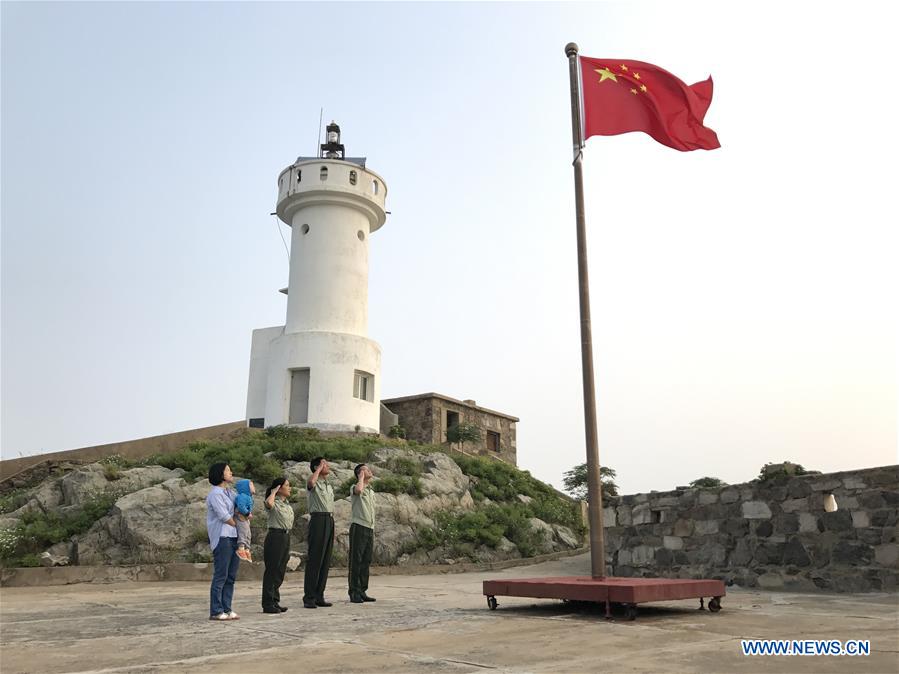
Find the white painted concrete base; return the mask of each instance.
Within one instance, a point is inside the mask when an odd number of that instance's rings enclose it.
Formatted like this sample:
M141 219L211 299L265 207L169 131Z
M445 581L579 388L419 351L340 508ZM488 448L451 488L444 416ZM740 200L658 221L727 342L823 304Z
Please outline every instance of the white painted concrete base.
M377 343L365 337L343 333L315 332L283 333L283 327L254 330L251 356L247 419L263 418L265 427L286 424L332 431L355 431L358 424L360 432L378 433L380 425L380 376L381 350ZM290 418L290 409L292 370L309 369L307 421L298 424ZM369 393L370 401L354 397L354 376L357 370L372 375L373 390Z

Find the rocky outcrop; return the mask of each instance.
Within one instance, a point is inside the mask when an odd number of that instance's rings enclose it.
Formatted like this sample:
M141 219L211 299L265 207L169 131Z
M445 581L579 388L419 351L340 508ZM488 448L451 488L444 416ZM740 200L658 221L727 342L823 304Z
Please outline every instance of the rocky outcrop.
M151 466L119 471L98 463L84 466L45 482L32 491L26 504L0 521L0 529L13 526L28 511L64 511L83 507L88 500L102 494L120 495L109 513L76 539L52 546L40 560L45 565L81 564L88 565L206 561L211 558L206 531L206 498L210 487L206 479L184 480L183 471ZM477 507L469 491L470 480L450 457L442 453L420 454L401 448L381 448L369 464L377 479L395 475L390 468L399 460L411 460L420 467L421 497L380 492L376 494L377 518L372 562L378 565L456 562L452 552L443 549L421 550L417 544L419 530L434 526L433 518L437 512L464 512ZM291 533L291 566L297 569L306 553L307 516L304 485L311 473L307 462L284 462L284 473L294 487L295 525ZM578 537L569 529L533 518L530 525L540 536L539 553L579 547ZM350 505L349 497L335 500L335 531L334 564L341 567L347 560ZM252 523L254 558L261 561L266 519L262 496L267 485L257 484ZM494 549L482 546L470 554L480 561L498 561L522 556L515 544L504 537ZM352 462L333 461L329 480L336 490L354 475Z

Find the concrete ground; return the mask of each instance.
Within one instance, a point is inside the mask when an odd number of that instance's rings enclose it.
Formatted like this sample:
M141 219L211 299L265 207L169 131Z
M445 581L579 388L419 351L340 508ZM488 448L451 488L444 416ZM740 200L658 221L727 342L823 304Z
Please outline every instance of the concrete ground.
M307 671L319 673L390 672L702 672L899 672L899 630L896 595L805 595L737 590L729 591L720 613L699 612L694 600L642 606L636 622L605 621L600 608L581 608L551 600L499 598L499 610L488 611L480 583L487 578L589 574L589 557L581 556L498 572L445 575L372 577L370 592L379 601L358 606L347 602L344 577L331 579L329 597L335 604L330 609L303 610L297 585L282 587L282 603L291 609L280 616L260 613L260 582L238 582L234 609L242 615L239 621L219 623L208 622L208 584L192 582L93 584L38 588L3 588L0 594L0 669L4 674L74 672L145 672L238 673ZM871 640L870 657L826 656L744 657L739 647L742 638Z

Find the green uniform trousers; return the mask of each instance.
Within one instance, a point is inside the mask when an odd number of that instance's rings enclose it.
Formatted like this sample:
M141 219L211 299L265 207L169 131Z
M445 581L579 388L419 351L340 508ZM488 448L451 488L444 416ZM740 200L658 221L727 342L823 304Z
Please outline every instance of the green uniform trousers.
M324 600L324 593L327 582L333 547L334 535L334 524L332 514L315 512L310 515L307 540L308 550L304 579L304 603L312 603L318 600Z
M369 572L372 558L374 530L358 524L354 523L350 525L349 538L349 567L348 571L349 589L349 597L364 595L368 589L369 579Z
M280 601L279 589L283 582L289 555L290 536L286 530L269 528L264 543L263 554L265 567L262 585L262 609L278 608Z

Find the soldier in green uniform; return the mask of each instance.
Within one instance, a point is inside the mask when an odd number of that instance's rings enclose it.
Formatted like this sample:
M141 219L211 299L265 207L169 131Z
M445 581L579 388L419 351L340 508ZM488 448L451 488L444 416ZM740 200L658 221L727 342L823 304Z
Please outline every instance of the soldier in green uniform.
M294 521L294 512L289 502L291 491L291 484L285 477L275 478L266 493L263 505L268 512L268 527L264 545L264 557L265 567L262 584L262 607L264 613L279 614L289 609L280 605L280 588L283 582L290 551L290 534Z
M357 481L352 490L351 497L352 518L349 534L349 600L354 603L373 602L377 600L367 595L370 565L372 558L375 510L375 496L370 484L373 477L372 471L364 464L358 464L354 470Z
M334 538L334 525L333 518L334 500L333 489L326 479L330 472L328 462L322 457L315 457L310 463L312 474L307 483L307 491L308 511L310 515L307 540L308 546L308 553L304 579L304 592L303 603L305 608L330 607L331 603L325 600L324 593L328 577Z

